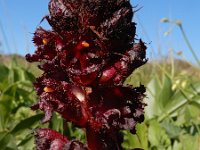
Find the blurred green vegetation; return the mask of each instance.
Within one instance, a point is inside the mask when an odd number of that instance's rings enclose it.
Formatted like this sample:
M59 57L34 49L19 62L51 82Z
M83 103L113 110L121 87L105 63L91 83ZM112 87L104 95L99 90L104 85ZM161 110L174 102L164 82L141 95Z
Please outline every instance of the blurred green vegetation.
M153 62L139 69L135 72L127 79L126 83L129 84L137 85L144 82L147 88L146 97L145 101L147 105L145 109L145 119L144 123L137 125L137 134L133 135L126 131L122 131L125 133L123 147L127 150L137 148L142 148L146 150L198 150L200 147L200 79L200 72L199 68L191 65L185 61L176 60L170 61L161 61Z
M37 97L34 89L32 83L35 79L35 76L41 75L41 71L34 66L38 65L36 64L31 65L26 62L25 58L17 55L9 55L5 56L1 55L0 58L1 63L0 64L0 126L0 150L33 150L35 146L34 143L33 130L36 128L50 128L64 134L67 134L68 137L72 139L78 139L85 143L85 136L82 130L75 127L70 123L64 122L62 118L56 113L53 115L52 119L49 123L45 124L41 124L40 121L44 115L44 114L39 111L32 111L29 107L37 101Z
M36 101L36 95L34 91L32 86L32 82L35 78L34 75L18 65L16 57L13 57L9 59L13 60L4 63L6 64L1 63L0 66L1 73L0 74L0 140L1 150L14 150L19 149L26 150L30 149L34 147L34 140L31 133L31 129L38 127L38 121L41 119L42 115L34 112L30 110L29 106ZM5 60L9 57L4 57Z
M124 130L124 142L122 145L125 150L128 150L136 148L141 148L145 150L200 150L200 57L196 55L196 54L190 43L184 30L181 21L178 20L172 21L164 17L161 22L166 23L175 24L179 28L186 43L188 47L194 58L196 65L193 65L185 60L178 60L173 57L173 55L167 59L155 60L137 70L127 79L126 84L138 85L141 83L145 84L147 88L146 97L145 101L147 105L145 109L145 120L142 124L138 124L136 130L137 132L135 136Z

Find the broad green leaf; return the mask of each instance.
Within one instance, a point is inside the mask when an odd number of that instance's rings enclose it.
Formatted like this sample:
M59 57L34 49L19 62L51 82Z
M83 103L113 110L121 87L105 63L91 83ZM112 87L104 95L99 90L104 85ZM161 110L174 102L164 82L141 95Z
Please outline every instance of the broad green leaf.
M181 132L181 128L177 126L174 125L168 121L165 121L161 123L162 128L163 127L170 138L173 139L177 138L179 136Z
M6 66L0 64L0 73L1 71L0 76L0 82L2 82L7 79L8 74L9 70Z
M172 81L170 77L169 79L169 76L165 74L164 74L161 86L160 88L161 88L159 93L157 93L158 95L157 103L158 101L160 108L161 106L161 110L164 110L166 105L169 103L170 103L171 97L173 96L172 85Z
M77 139L84 143L86 143L86 133L81 129L76 127L70 122L64 122L64 135L68 137L70 138L68 139Z
M172 150L183 150L183 147L181 143L176 140L175 139Z
M35 76L33 74L26 70L24 70L25 74L25 79L32 82L35 80Z
M32 140L33 136L34 135L29 135L31 134L27 135L28 136L17 145L18 147L23 146L28 142L31 140Z
M148 148L148 129L146 124L144 123L140 123L142 124L137 124L136 129L136 133L138 138L140 142L141 147L145 150L149 149Z
M36 113L37 112L33 111L28 107L24 106L20 106L14 114L14 117L12 117L16 120L20 120L20 121L26 118L28 118L35 115Z
M0 101L0 131L4 129L4 130L7 129L7 122L8 124L11 117L11 112L13 107L12 102L13 99L12 96L6 95L2 95Z
M50 122L50 128L59 132L63 134L64 134L64 128L63 130L64 121L61 117L61 116L56 113L54 113L52 118Z
M170 101L167 105L163 110L163 112L159 117L159 121L161 121L166 118L169 117L174 117L178 115L178 112L179 110L184 108L188 103L188 99L186 99L186 98L180 90L177 90L169 100ZM193 95L188 95L188 97L190 97Z
M199 121L199 119L198 119L200 115L200 105L197 104L192 102L193 103L189 103L186 107L181 110L182 116L183 114L184 119L182 123L183 124L188 126L189 125L193 125L194 123L199 124L200 124ZM177 122L179 121L178 119Z
M9 133L7 131L0 131L0 141Z
M0 142L0 146L1 150L13 149L17 150L16 139L13 137L14 136L8 133L2 138L1 138Z
M197 96L200 92L200 81L195 82L191 83L193 85L191 85L194 92L196 92Z
M16 146L21 150L33 150L35 146L33 134L29 134L28 136L27 134L27 137L20 141L20 143Z
M9 111L6 110L8 109L4 106L6 105L3 105L1 102L0 105L0 132L5 130L7 126L6 125L8 121L9 117L8 118Z
M169 136L166 133L166 132L156 120L151 120L149 123L148 138L150 142L151 145L157 147L161 146L162 147L166 147L170 146L171 143L170 140Z
M148 132L147 127L145 123L141 123L143 124L138 124L136 127L136 134L134 135L127 131L123 131L124 137L124 142L122 143L122 147L125 149L129 150L130 149L140 148L146 150L148 149Z
M34 116L33 116L25 119L21 121L15 126L11 132L13 134L17 134L23 130L28 129L29 129L43 117L43 114L39 114Z
M147 87L147 93L146 91L147 97L145 98L145 102L147 105L145 108L145 113L146 119L151 119L157 116L161 113L160 107L158 101L158 94L156 94L160 92L160 87L161 89L158 78L155 76L150 82Z
M126 150L128 150L138 148L143 148L140 142L140 140L137 135L134 135L127 131L123 131L122 133L124 134L124 139L122 145L122 147Z
M198 135L194 136L190 135L185 134L187 135L184 135L180 137L180 141L183 146L183 150L198 150L200 145L199 144L199 140L200 136Z

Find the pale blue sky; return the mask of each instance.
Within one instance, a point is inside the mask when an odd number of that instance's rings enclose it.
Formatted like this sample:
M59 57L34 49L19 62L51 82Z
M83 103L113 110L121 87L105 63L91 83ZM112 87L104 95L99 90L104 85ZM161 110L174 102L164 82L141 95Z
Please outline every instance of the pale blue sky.
M148 57L151 57L152 51L153 49L155 53L154 56L158 56L158 50L163 54L168 54L169 49L173 48L175 52L176 51L183 51L184 56L191 61L193 61L193 58L190 53L181 35L181 33L177 27L173 28L172 32L169 36L165 37L164 33L170 28L174 26L172 25L160 23L161 18L167 17L173 20L179 19L183 22L183 26L189 38L194 49L200 58L200 42L199 38L200 32L200 19L198 19L200 15L200 0L135 0L131 0L131 4L138 5L138 8L143 7L136 14L134 18L137 23L137 30L138 38L142 38L148 45ZM28 52L33 53L34 47L31 40L33 35L32 34L36 28L39 24L42 17L48 14L48 0L0 0L0 42L1 44L0 49L0 53L16 53L24 55ZM48 28L47 23L40 24L44 27Z

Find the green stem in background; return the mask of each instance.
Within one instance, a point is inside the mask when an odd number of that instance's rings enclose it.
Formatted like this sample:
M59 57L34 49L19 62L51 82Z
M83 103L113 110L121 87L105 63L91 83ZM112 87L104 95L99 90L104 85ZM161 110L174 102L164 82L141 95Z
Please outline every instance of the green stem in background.
M184 100L181 104L170 110L170 111L158 118L158 122L162 122L164 120L172 114L187 104L189 102L186 100Z
M187 36L183 28L181 23L177 23L177 24L180 29L184 39L188 47L192 54L199 66L200 66L200 61L197 55L191 45L188 38L187 37Z
M72 125L68 122L65 120L63 120L63 134L68 137L71 138L72 132Z
M190 102L191 102L190 98L188 98L188 96L183 92L185 91L181 90L180 91L185 98L182 102L183 103L181 103L175 107L170 110L165 114L160 117L159 117L158 121L161 122L171 115L172 114L183 107L184 106Z
M199 135L200 133L200 129L198 125L194 123L192 123L195 127L198 133Z

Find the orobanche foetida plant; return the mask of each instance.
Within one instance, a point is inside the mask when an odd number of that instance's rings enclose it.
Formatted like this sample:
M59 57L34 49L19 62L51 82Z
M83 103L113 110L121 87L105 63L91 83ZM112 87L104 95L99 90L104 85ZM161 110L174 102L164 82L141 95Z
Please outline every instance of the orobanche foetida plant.
M144 105L143 101L145 88L142 84L139 88L123 84L124 80L137 68L146 63L146 47L141 40L135 41L135 24L132 19L134 12L129 0L50 0L49 5L49 15L44 17L48 22L53 30L46 30L41 27L37 28L34 34L33 40L37 48L33 55L28 54L26 57L29 62L40 62L39 68L44 72L41 77L37 78L34 84L39 99L38 103L30 107L34 110L41 109L45 114L42 123L48 122L51 119L53 112L59 113L66 121L71 122L76 126L84 129L86 133L87 141L85 145L77 140L71 140L57 132L50 129L36 129L34 132L36 140L36 149L39 150L99 150L120 150L123 139L119 130L130 130L134 135L136 124L144 121Z

